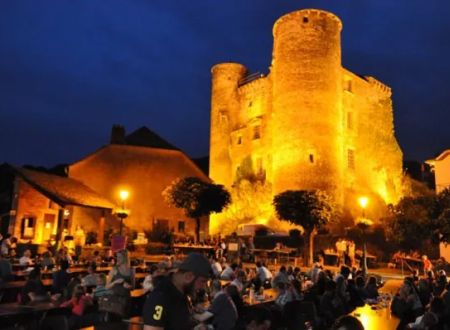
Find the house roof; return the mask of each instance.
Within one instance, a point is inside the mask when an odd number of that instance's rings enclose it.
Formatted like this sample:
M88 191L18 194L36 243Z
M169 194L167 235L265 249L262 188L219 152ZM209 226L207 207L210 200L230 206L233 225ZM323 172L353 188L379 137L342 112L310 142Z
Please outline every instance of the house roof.
M125 136L125 143L128 145L147 147L166 149L175 150L180 150L165 140L157 134L148 128L144 126Z
M441 161L450 156L450 149L448 149L439 154L436 158L425 161L428 164L434 166L436 161Z
M173 168L172 164L176 164L185 166L193 171L191 176L196 176L207 182L211 182L210 178L201 170L197 164L181 151L177 150L157 148L153 148L130 145L109 144L88 155L84 158L74 163L69 166L69 176L73 168L80 166L89 161L92 161L98 164L103 162L110 165L117 164L113 167L121 168L116 166L118 164L133 164L141 166L145 166L150 170L157 168ZM179 175L183 176L182 171Z
M116 208L116 205L79 181L74 179L45 173L27 169L13 167L15 173L35 189L48 198L63 207L69 205L106 209L112 209Z

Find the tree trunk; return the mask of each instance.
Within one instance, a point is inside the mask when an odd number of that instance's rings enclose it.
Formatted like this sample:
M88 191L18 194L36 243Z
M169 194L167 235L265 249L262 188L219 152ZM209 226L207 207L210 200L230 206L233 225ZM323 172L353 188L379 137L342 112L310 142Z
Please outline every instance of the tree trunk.
M304 265L307 266L311 266L313 261L314 251L314 237L316 233L315 229L314 229L310 231L305 231L304 236L305 240L304 251Z
M197 245L200 241L200 218L196 218L195 221L196 219L195 235L197 236L195 238Z

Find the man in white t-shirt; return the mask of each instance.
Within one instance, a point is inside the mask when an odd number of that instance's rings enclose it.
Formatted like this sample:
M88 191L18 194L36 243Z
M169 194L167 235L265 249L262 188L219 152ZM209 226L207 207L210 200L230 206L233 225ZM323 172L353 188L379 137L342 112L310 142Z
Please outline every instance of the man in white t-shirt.
M32 263L31 255L31 251L28 249L24 251L23 255L19 260L19 264L22 265L26 266L27 265L31 265Z
M257 276L261 281L263 283L267 280L271 280L273 276L271 272L260 262L257 262L256 265L256 274Z

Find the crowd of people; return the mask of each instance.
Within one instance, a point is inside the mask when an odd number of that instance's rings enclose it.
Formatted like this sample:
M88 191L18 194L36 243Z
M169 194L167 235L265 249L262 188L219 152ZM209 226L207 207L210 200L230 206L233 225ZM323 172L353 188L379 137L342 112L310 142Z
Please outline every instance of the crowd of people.
M280 265L276 271L261 261L243 264L239 258L231 258L232 254L219 241L214 252L207 255L192 252L185 258L169 257L164 261L151 266L142 284L143 298L134 307L130 291L141 286L136 285L134 269L130 264L130 259L127 250L120 250L114 256L110 254L102 256L97 252L84 260L87 271L75 276L69 270L77 262L64 247L54 255L49 250L39 256L33 256L30 250L25 250L20 258L13 252L18 264L32 268L18 297L20 304L51 302L69 311L68 324L73 329L88 325L111 321L108 316L128 317L133 312L142 315L145 330L152 327L172 329L251 329L364 329L358 319L351 316L351 312L369 302L377 303L379 284L374 276L364 277L362 271L355 267L341 266L336 274L325 268L320 259L316 260L310 270L306 272L297 267ZM434 274L431 263L424 263L425 276L420 277L418 272L406 278L398 293L392 298L391 311L401 320L398 329L449 329L450 319L450 287L445 272L441 270ZM12 279L11 256L0 256L0 281L6 282ZM42 282L43 272L51 272L52 282L50 291ZM107 264L111 267L108 275L97 271L98 266ZM43 320L49 324L61 322L57 317Z
M408 277L406 277L397 294L392 301L391 308L393 314L400 318L400 322L399 329L409 328L412 329L450 329L450 283L444 270L441 270L435 275L431 269L425 276L420 277L417 272Z

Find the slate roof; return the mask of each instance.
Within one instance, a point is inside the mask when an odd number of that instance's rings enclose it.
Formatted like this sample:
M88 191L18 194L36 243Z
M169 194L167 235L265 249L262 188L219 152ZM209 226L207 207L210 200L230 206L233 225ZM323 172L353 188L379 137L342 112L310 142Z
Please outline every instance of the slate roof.
M147 147L174 150L180 150L165 140L157 134L148 128L144 126L125 136L125 143L128 145Z
M69 205L106 209L115 209L116 205L79 181L71 178L54 175L27 169L13 167L16 174L38 191L45 196L63 207Z

